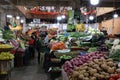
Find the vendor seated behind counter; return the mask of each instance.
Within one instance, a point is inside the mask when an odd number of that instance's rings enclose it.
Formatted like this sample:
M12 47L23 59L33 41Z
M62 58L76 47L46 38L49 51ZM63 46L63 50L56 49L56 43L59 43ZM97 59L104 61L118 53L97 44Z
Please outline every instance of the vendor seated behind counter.
M102 27L102 29L100 31L104 33L104 35L108 35L107 30L104 28L106 27Z

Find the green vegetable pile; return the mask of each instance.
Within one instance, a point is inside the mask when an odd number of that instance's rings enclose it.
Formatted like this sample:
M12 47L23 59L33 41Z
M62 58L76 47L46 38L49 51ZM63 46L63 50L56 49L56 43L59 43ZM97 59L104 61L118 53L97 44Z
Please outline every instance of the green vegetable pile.
M4 39L8 40L12 38L12 37L9 35L13 33L9 30L5 30L4 32L3 30L3 39Z
M89 48L88 52L93 52L97 51L97 47L93 47Z
M61 71L61 68L59 67L54 67L53 66L52 71Z
M84 47L85 46L91 46L91 42L80 42L80 45Z
M71 56L63 55L59 58L62 59L71 59L72 57Z
M70 37L75 37L76 38L89 36L90 35L82 32L71 32L70 35Z
M71 31L76 28L75 27L73 24L68 24L67 26L67 30Z
M109 56L111 58L115 61L120 61L120 49L117 50Z
M67 37L63 35L59 35L58 37L57 35L57 40L61 41L65 41Z

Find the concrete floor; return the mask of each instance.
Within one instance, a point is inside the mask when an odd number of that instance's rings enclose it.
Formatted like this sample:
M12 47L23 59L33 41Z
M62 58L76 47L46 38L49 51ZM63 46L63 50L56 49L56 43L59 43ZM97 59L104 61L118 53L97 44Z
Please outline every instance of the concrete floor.
M11 77L12 75L11 80L49 80L47 75L44 71L44 68L43 70L41 66L37 64L37 60L32 60L29 66L21 67L19 68L15 68L12 72L12 73Z

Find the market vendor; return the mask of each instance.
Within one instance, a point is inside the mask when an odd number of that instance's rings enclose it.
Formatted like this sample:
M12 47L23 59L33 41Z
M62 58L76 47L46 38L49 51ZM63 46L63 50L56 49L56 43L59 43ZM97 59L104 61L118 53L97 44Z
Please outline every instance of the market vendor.
M104 28L106 27L102 27L102 29L100 31L104 33L104 35L108 35L107 30Z
M84 32L85 30L85 26L82 22L81 24L79 20L76 26L76 31L79 32Z
M64 42L66 46L66 48L69 48L70 44L69 46L69 41L67 36L64 41Z
M4 27L4 30L10 30L9 26L10 24L8 21Z
M38 64L40 64L40 57L41 55L39 54L43 53L44 54L46 50L46 46L44 42L45 36L43 35L39 35L36 42L36 47L38 55Z

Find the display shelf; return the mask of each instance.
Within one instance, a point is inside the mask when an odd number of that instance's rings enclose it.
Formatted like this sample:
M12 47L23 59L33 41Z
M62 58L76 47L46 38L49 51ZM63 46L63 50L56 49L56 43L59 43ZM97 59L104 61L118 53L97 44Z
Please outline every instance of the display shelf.
M78 50L76 51L81 50L87 51L89 48L90 47L71 47L71 49L70 47L71 51L75 51Z
M11 72L13 67L13 63L12 65L13 61L12 63L13 60L0 60L0 80L9 80L11 76Z
M59 70L58 67L53 67L52 68L50 72L49 72L52 80L54 80L59 77L61 76L61 69L59 67ZM58 69L54 69L56 68L57 68Z
M7 52L12 50L14 48L0 48L0 52Z
M61 68L59 67L52 67L52 70L50 72L56 73L60 73L61 72Z
M63 55L65 55L75 57L80 54L81 51L77 50L79 51L72 51L65 53L60 53L56 51L54 54L57 58L58 58Z
M10 80L11 74L11 72L14 67L14 59L10 59L10 57L8 56L9 59L5 58L4 57L1 61L0 59L0 80ZM0 54L2 54L2 52L8 54L13 48L14 47L7 48L9 47L5 48L2 48L1 46L0 50ZM4 56L5 56L5 55L4 54ZM7 56L7 55L6 54L6 56Z
M51 62L56 63L60 63L60 59L55 58L51 58Z
M11 61L13 60L0 60L0 73L4 72L8 72L11 71L12 67Z
M10 80L9 77L9 75L7 74L0 74L0 80Z

